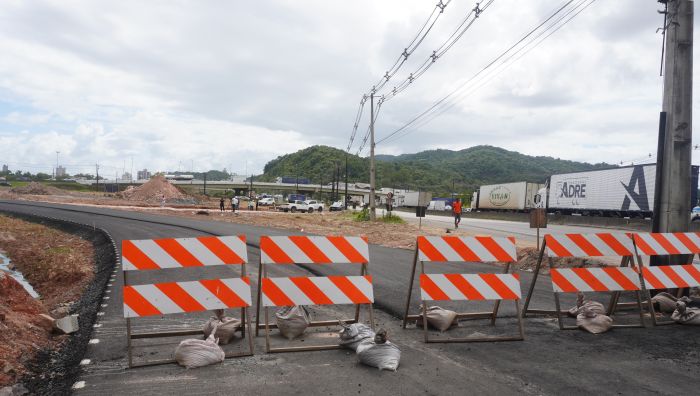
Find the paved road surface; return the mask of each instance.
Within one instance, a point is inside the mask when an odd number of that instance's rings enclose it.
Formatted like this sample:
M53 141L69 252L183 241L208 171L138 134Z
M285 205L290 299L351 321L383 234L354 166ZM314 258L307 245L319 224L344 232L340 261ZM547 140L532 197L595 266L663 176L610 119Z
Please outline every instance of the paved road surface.
M388 329L391 337L402 349L401 365L397 373L383 372L357 364L354 356L344 351L309 352L289 354L264 354L263 337L256 337L256 356L227 360L224 364L188 371L173 364L126 370L125 322L121 311L121 277L117 276L106 292L106 306L93 336L99 343L91 345L87 356L91 361L83 371L84 388L75 392L80 395L129 394L210 394L214 393L257 394L466 394L697 394L697 367L700 362L698 329L680 326L639 329L616 329L600 336L576 331L559 331L553 320L546 318L526 318L526 340L521 342L454 344L423 344L420 331L400 329L399 317L405 301L412 251L373 246L369 249L376 296L375 313L378 324ZM256 246L262 234L280 235L288 232L265 228L105 209L43 204L0 201L0 209L72 220L105 228L115 240L191 236L209 233L221 235L246 234L250 243L249 252L251 263L259 259ZM513 331L515 322L512 304L504 304L501 318L495 329L472 322L464 322L449 335ZM142 320L135 326L141 330L201 325L208 314L183 317L172 316ZM303 268L296 266L277 266L272 274L330 274L339 272L330 266ZM176 340L148 348L140 348L136 359L146 359L170 354L176 345ZM550 280L543 278L538 284L534 306L552 306ZM447 264L427 269L449 272L464 271L464 265ZM494 266L470 263L468 271L498 271ZM318 313L337 319L344 313L343 309L321 309ZM171 272L165 276L173 280L200 276L195 273ZM532 276L522 272L523 286L527 287ZM257 265L249 265L252 279L257 276ZM139 281L152 281L152 274L145 274ZM627 316L619 321L634 319ZM419 302L414 298L412 308Z

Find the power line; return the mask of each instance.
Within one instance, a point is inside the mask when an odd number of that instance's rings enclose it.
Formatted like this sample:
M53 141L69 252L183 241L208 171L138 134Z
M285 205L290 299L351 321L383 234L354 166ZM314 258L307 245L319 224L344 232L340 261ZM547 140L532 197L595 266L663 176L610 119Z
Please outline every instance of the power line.
M361 144L356 154L356 155L360 155L362 151L363 151L368 140L371 132L370 128L372 126L368 126L366 132L364 136ZM385 100L384 96L382 96L377 103L377 107L375 111L374 120L375 123L376 121L382 106Z
M386 101L391 99L406 89L426 72L441 57L451 48L456 44L456 43L474 23L479 18L480 14L486 10L495 0L488 0L484 6L480 8L480 3L476 4L475 8L471 9L470 11L450 36L435 50L432 53L414 72L409 74L403 81L392 89L386 96Z
M547 27L541 31L529 41L512 54L503 60L492 70L487 71L481 82L477 82L464 92L460 93L456 98L444 103L440 104L441 109L433 111L415 125L412 129L394 137L393 139L383 139L379 141L394 140L403 137L429 123L458 104L466 97L488 84L495 77L523 57L533 49L537 47L545 40L560 29L584 10L596 0L581 0ZM476 74L458 89L466 89L466 85L473 80L475 81ZM582 5L589 1L589 3L579 9ZM549 32L546 36L542 37L546 32ZM566 19L562 24L558 23ZM520 56L516 56L521 52ZM565 18L571 15L568 19Z
M437 101L427 109L413 118L401 127L397 129L377 142L378 143L384 142L401 132L425 117L430 115L436 109L463 89L470 83L487 71L494 65L505 57L527 40L530 39L525 45L509 57L502 61L501 65L507 62L529 45L534 42L546 32L554 28L554 30L533 46L527 49L518 59L537 46L548 37L566 24L586 8L592 4L595 0L582 0L577 4L568 12L547 27L532 39L530 37L551 21L571 4L575 0L569 0L557 9L548 17L542 22L522 37L514 44L491 61L470 78L458 86L444 97ZM586 1L591 1L564 22L557 26L560 21L572 12L583 5ZM455 103L450 106L454 106Z
M424 40L446 8L452 0L448 0L445 4L440 0L433 9L433 10L414 37L404 49L392 66L387 70L381 80L370 89L370 93L374 93L383 88L388 81L397 73L408 59L411 54L417 49ZM362 115L363 111L368 95L364 94L360 102L349 141L346 151L349 152L352 147Z

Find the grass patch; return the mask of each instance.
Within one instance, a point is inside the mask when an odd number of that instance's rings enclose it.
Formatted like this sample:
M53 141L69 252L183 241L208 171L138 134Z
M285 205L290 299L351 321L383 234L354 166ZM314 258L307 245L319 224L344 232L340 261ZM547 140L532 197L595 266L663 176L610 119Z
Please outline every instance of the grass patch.
M398 224L404 224L406 223L404 219L396 215L389 213L387 213L387 214L379 219L381 221L385 223Z

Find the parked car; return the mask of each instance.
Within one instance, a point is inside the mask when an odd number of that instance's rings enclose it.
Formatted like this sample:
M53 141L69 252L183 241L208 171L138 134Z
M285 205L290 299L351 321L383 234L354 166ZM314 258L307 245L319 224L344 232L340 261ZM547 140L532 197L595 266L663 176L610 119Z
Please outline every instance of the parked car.
M270 206L274 204L274 198L270 197L264 197L266 198L261 198L258 202L259 205L262 206Z
M700 220L700 206L697 206L693 208L691 212L691 221Z
M323 212L324 207L323 203L316 200L307 200L305 202L307 206L307 212L309 213L313 213L314 211Z
M298 211L301 212L306 212L308 208L308 207L305 202L300 200L298 200L278 206L277 209L278 211L291 212L293 213Z
M329 208L330 211L340 211L344 210L344 205L342 201L336 201L332 203Z

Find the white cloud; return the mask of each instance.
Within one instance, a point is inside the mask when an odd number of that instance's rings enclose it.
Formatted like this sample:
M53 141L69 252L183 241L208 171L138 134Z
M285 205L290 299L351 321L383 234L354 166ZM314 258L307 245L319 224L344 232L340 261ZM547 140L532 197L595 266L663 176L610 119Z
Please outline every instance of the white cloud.
M385 73L435 5L424 1L295 2L290 0L273 2L131 1L112 2L74 1L5 1L0 14L0 162L51 167L59 150L66 164L87 167L98 161L106 167L121 167L133 157L135 166L154 169L197 168L228 168L242 173L247 166L258 173L269 159L316 143L345 148L360 95ZM490 144L527 153L594 162L634 159L655 151L657 120L661 99L661 79L658 75L661 36L655 32L662 22L655 2L599 0L534 50L477 89L439 117L402 138L376 146L379 152L396 154L438 147L459 149L479 144ZM377 124L377 138L382 138L471 76L562 3L554 0L527 1L496 0L460 41L433 68L396 99L386 103ZM474 5L474 0L453 0L425 42L397 76L397 80L410 72L436 48Z

